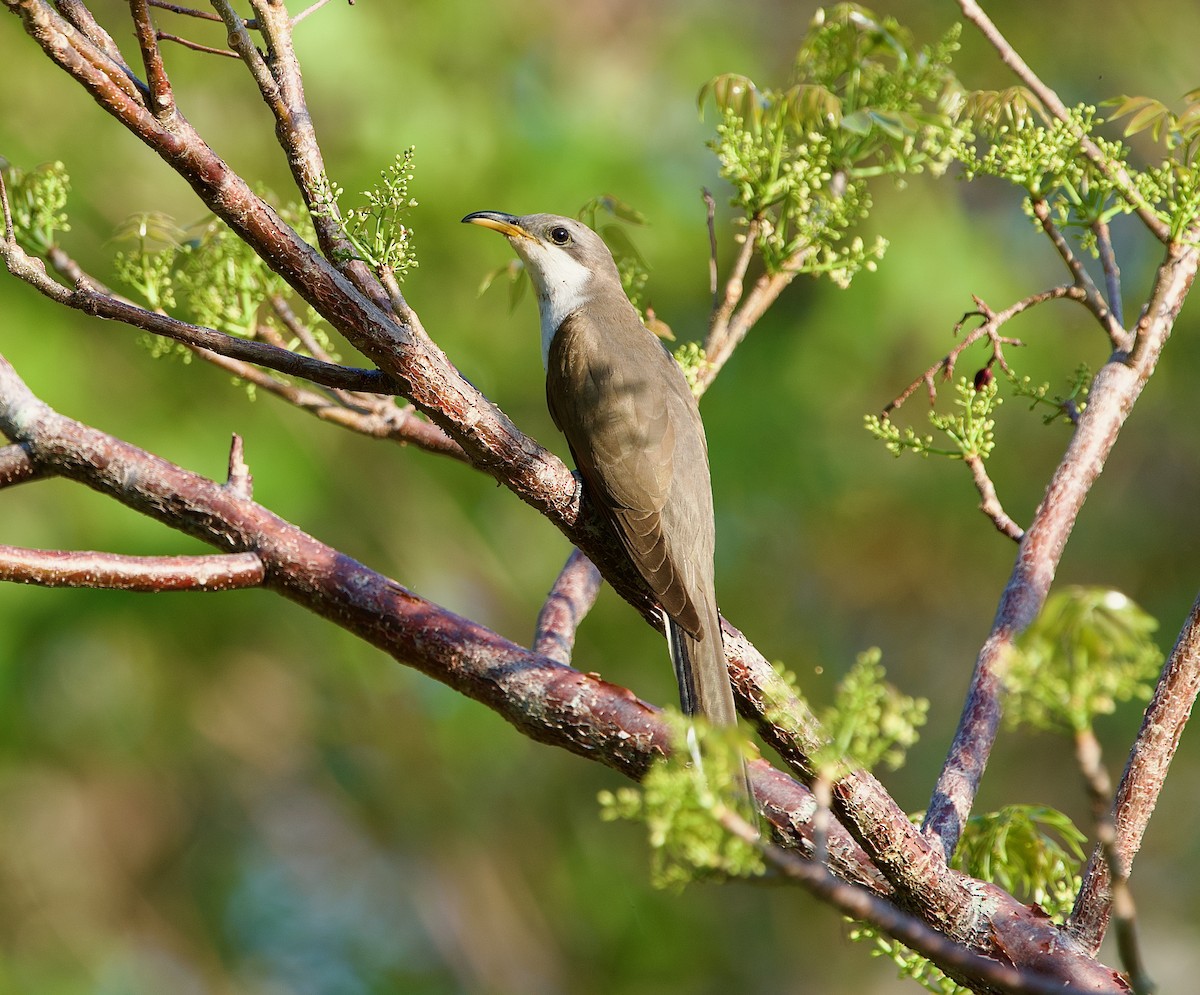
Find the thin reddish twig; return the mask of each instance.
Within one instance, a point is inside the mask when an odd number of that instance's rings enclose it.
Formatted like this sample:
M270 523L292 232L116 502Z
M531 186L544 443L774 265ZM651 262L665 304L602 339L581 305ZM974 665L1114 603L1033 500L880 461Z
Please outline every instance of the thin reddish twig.
M151 593L174 591L211 592L234 590L262 586L265 574L263 565L258 555L252 552L201 556L131 556L105 552L85 551L52 551L0 545L0 580L49 587L89 588Z

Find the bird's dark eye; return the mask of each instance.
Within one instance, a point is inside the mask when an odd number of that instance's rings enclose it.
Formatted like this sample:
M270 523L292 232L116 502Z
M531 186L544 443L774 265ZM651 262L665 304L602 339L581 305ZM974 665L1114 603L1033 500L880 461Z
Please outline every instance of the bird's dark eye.
M556 226L550 230L549 234L552 241L557 245L564 245L568 243L571 237L568 229L562 226Z

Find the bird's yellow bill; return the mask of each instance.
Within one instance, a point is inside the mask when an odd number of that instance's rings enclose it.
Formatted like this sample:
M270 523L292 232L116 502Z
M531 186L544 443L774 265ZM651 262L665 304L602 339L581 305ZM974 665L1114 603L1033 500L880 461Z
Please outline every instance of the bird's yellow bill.
M463 223L470 223L475 224L498 231L508 237L531 237L518 223L514 216L499 212L485 211L471 214L462 219Z

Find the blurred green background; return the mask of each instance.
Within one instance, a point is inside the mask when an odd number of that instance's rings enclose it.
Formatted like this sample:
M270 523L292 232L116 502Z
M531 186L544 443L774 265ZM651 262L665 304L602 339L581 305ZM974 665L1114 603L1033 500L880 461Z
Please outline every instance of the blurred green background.
M846 939L846 925L799 890L697 885L681 896L649 889L647 845L638 827L600 823L595 794L620 783L612 772L526 740L493 715L266 592L155 597L0 586L0 991L43 993L527 993L888 992L912 989ZM945 351L973 292L997 308L1066 276L1003 186L917 177L905 188L879 187L871 228L892 240L882 267L845 292L808 280L794 286L734 357L704 401L715 478L722 610L770 657L786 661L818 703L860 650L878 644L893 682L933 701L931 722L905 769L886 780L903 806L923 808L958 716L962 692L1016 551L981 515L967 471L956 463L891 459L860 424ZM702 184L725 200L694 95L710 76L736 70L767 86L784 82L814 4L669 1L360 3L328 6L296 32L312 110L331 173L353 199L403 147L416 145L416 269L404 290L450 358L528 432L563 454L544 407L534 304L475 292L484 273L509 259L505 244L457 221L477 209L572 212L597 193L617 195L649 216L636 241L652 266L649 300L682 339L702 336L709 298ZM151 360L132 331L61 311L5 276L0 279L0 349L49 404L196 471L221 476L231 432L242 434L260 501L310 532L444 605L526 642L543 595L569 550L561 536L506 491L458 464L350 435L265 398L254 403L211 367ZM1161 619L1167 649L1195 596L1200 455L1194 400L1200 357L1191 307L1088 503L1063 562L1058 581L1118 586ZM12 15L0 18L0 154L24 168L59 158L73 177L71 252L108 279L112 229L134 211L160 210L187 224L204 216L188 189L46 61ZM1200 11L1193 3L1019 2L994 12L1020 52L1071 102L1139 92L1173 100L1193 86ZM1196 746L1186 737L1133 877L1152 971L1167 990L1186 990L1200 967L1199 847L1190 822L1200 789ZM199 545L69 484L50 480L0 496L0 543L141 553L199 552ZM242 175L289 199L289 177L267 113L238 62L167 49L183 111ZM607 590L581 630L575 660L657 702L675 698L659 639ZM1087 826L1086 805L1064 741L1003 733L978 804L1049 803ZM1027 522L1068 437L1013 402L1001 409L992 473L1010 515ZM1009 358L1033 378L1063 384L1078 362L1103 363L1106 342L1078 308L1060 303L1011 326L1030 346ZM1116 235L1130 308L1143 296L1157 255L1134 223L1118 222ZM956 66L968 87L1009 86L1011 79L969 28ZM907 1L881 6L931 42L956 20L956 4ZM1140 712L1129 706L1101 725L1110 767L1118 773ZM134 61L125 4L92 4ZM162 28L221 44L221 33L159 13Z

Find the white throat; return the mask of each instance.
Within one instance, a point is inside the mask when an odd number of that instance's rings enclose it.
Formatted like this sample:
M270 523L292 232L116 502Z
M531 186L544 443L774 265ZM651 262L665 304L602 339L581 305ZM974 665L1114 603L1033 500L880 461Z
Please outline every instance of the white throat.
M547 367L550 347L555 334L565 319L587 300L587 287L592 277L591 271L560 248L514 239L514 246L523 259L532 280L538 299L541 328L542 366Z

